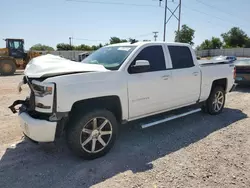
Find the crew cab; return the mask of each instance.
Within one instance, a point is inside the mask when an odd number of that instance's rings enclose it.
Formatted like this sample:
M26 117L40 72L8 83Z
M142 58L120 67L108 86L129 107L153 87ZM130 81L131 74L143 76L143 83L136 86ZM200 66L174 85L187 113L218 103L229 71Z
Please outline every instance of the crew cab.
M190 45L181 43L149 42L138 42L134 43L123 43L105 46L94 52L79 63L64 59L58 56L46 55L32 59L24 71L25 75L21 84L28 84L30 88L30 95L24 101L15 101L9 108L16 113L16 105L21 104L18 114L24 135L36 142L53 142L65 133L69 148L76 154L86 159L93 159L105 155L112 147L116 139L120 124L138 120L142 122L146 119L152 121L141 127L148 127L174 118L172 117L159 119L150 118L163 113L197 105L198 107L194 112L198 109L213 115L221 113L225 103L225 94L233 89L234 83L234 65L224 61L197 61L195 53ZM190 114L191 111L174 116L179 117Z

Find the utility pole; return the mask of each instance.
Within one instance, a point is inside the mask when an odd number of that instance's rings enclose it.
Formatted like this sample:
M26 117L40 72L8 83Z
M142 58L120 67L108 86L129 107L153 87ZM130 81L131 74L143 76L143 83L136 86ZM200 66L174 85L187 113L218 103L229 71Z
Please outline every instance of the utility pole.
M179 4L177 6L174 10L173 12L168 6L168 0L165 0L165 6L164 21L164 25L163 40L164 42L166 39L166 30L167 24L170 20L172 17L173 15L178 21L178 31L180 31L180 26L181 14L181 10L182 0L179 0ZM178 8L179 10L179 15L178 18L175 14L175 13L177 10ZM171 13L169 18L167 20L167 12L169 11ZM161 2L164 0L159 0L159 4L161 7ZM179 36L177 36L178 40L179 42ZM176 0L172 0L173 3Z
M153 32L155 40L156 42L158 35L156 34L160 33L156 31L154 32Z
M73 37L69 37L69 45L72 46L72 43Z
M179 0L179 13L178 26L178 34L177 39L179 43L180 41L180 31L181 17L181 12L182 0Z
M165 43L166 35L166 28L167 24L166 19L167 19L167 15L168 3L167 5L168 1L169 0L165 0L165 7L164 20L164 29L163 40Z

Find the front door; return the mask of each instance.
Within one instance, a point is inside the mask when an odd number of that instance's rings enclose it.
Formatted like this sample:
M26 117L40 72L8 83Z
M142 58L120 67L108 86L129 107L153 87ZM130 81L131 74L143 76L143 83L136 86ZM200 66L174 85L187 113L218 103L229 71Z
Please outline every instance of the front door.
M138 118L143 115L150 114L161 111L166 109L166 103L169 96L170 98L171 92L166 92L166 89L171 87L171 70L166 70L165 55L164 57L163 49L161 45L156 45L154 46L149 46L142 49L131 64L130 66L135 64L135 60L145 60L149 61L150 65L150 69L145 72L134 73L130 71L130 67L128 70L129 73L128 78L128 86L129 118L132 119Z

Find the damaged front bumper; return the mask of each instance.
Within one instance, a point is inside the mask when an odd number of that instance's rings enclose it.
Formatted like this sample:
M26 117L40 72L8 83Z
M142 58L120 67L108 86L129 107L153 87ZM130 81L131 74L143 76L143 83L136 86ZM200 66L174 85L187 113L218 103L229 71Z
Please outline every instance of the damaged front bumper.
M50 121L49 118L53 115L47 114L43 114L32 111L31 110L30 112L28 107L30 103L28 99L24 100L18 100L14 102L11 106L9 106L10 110L14 113L18 112L18 116L21 128L25 136L32 140L32 141L39 142L51 142L55 141L56 138L60 137L63 131L65 124L65 119L68 119L66 118L61 118L60 120L56 121ZM16 109L17 104L22 106L18 109Z
M56 130L57 126L57 122L50 122L45 120L41 120L33 118L26 112L19 112L19 116L20 125L25 135L31 139L38 142L53 142L55 139Z

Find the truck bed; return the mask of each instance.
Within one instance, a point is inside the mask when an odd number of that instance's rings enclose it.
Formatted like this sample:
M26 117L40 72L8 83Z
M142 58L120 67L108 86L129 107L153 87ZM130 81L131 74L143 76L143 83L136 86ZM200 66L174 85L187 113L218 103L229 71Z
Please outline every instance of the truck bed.
M200 66L203 66L201 67L206 66L216 65L225 64L231 64L231 62L226 60L199 60L198 62Z

